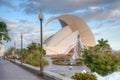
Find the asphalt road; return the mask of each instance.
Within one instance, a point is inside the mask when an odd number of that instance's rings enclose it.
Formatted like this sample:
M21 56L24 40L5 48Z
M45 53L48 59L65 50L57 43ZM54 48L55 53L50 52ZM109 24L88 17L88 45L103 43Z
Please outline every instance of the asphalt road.
M4 58L0 58L0 80L44 80L42 79L37 76L36 76L33 74L27 71L16 65L15 65L12 63L8 61L3 59Z

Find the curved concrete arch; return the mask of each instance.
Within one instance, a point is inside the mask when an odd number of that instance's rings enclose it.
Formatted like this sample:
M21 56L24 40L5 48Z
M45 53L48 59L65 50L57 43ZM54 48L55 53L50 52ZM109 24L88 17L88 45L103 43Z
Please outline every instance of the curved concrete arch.
M82 43L86 46L94 46L95 44L94 36L93 35L90 29L86 23L80 18L78 16L67 14L63 15L57 17L53 17L49 18L46 24L47 24L52 21L56 19L58 19L60 22L63 28L64 27L67 25L71 28L74 33L77 29L79 32L79 33Z

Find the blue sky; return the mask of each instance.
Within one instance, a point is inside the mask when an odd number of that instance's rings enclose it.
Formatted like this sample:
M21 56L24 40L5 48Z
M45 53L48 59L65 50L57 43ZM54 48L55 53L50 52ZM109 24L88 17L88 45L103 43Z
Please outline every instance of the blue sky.
M7 25L9 30L10 37L12 38L11 42L6 43L5 41L4 44L5 48L8 48L14 45L14 41L16 42L17 48L20 48L20 35L22 32L24 39L23 38L24 43L24 47L25 47L30 43L33 41L38 42L39 42L39 21L38 16L41 8L43 10L44 16L43 24L44 30L43 35L44 33L44 39L48 37L57 31L61 28L60 23L56 20L46 25L45 24L48 18L52 16L58 16L64 14L72 14L78 16L84 20L88 25L92 31L94 35L97 44L97 40L103 38L109 41L110 46L115 50L120 50L120 36L119 38L120 32L120 0L77 0L9 0L0 0L0 21L2 21L6 22Z

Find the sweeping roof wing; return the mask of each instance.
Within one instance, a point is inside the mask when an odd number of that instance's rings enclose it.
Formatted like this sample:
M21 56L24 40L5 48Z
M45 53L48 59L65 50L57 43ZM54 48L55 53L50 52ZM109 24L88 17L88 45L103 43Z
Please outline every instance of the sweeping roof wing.
M71 28L73 32L77 30L79 31L79 34L81 38L82 43L86 46L94 46L95 44L94 36L93 35L90 29L86 23L79 17L74 15L67 14L63 15L57 17L53 17L49 18L46 24L47 24L52 21L56 19L58 19L60 22L63 28L64 27L67 25Z

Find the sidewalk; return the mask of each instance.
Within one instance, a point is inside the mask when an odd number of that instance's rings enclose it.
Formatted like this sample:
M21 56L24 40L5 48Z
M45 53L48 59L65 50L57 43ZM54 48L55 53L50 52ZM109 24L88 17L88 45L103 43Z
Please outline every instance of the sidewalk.
M40 77L33 74L18 66L14 64L7 60L5 60L2 58L0 58L0 63L1 61L0 66L0 80L43 80L45 79L41 78Z
M45 67L44 70L44 72L43 72L45 80L72 80L72 79L65 76L61 76L60 74L47 70L47 67ZM17 61L14 61L12 60L13 63L22 67L26 70L30 71L31 72L36 75L40 74L39 73L39 68L37 67L32 66L28 64L22 63L22 66L20 62L16 60Z
M45 70L57 73L57 74L61 74L61 73L65 75L67 77L71 78L71 76L75 74L77 72L87 71L90 72L90 69L88 67L84 66L72 66L71 70L70 67L70 66L56 65L52 64L52 59L51 61L50 57L47 57L47 58L49 61L49 66L45 67Z

